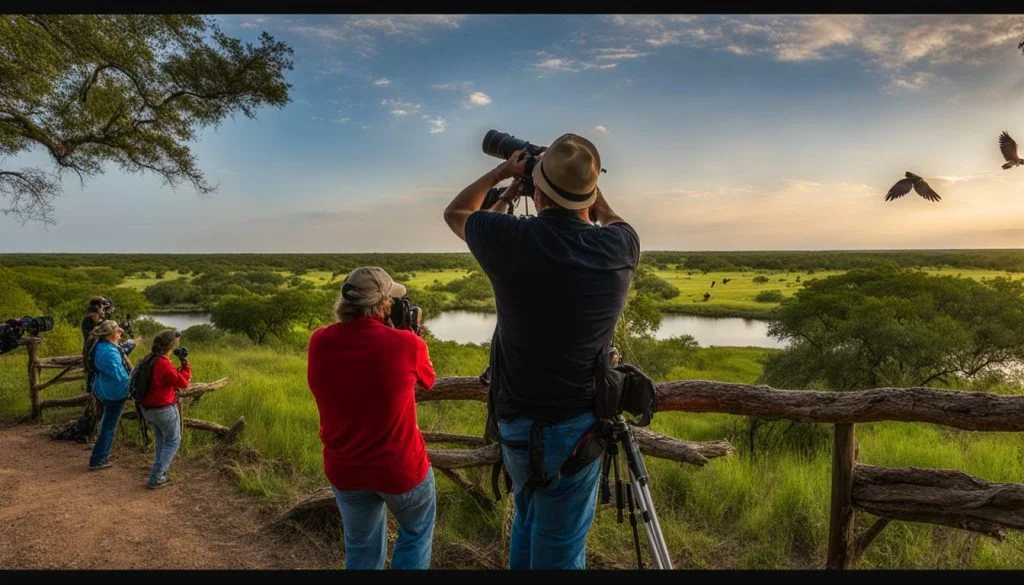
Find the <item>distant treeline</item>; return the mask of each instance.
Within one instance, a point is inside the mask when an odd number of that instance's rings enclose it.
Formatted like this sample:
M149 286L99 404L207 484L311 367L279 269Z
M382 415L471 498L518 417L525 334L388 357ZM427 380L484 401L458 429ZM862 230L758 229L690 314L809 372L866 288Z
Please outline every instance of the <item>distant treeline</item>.
M393 273L443 269L480 270L477 260L467 253L370 253L346 254L0 254L0 267L30 266L68 268L93 266L110 268L127 277L142 272L176 271L183 274L218 273L241 271L287 271L298 275L310 271L326 271L337 274L345 274L358 266L378 265ZM969 268L1024 272L1024 249L990 249L982 250L816 251L701 252L689 251L647 251L642 254L642 264L655 269L665 269L671 266L692 270L713 271L744 269L779 270L844 270L885 267L932 267Z
M665 269L673 265L691 270L716 271L740 269L744 268L770 270L845 270L878 268L888 266L907 268L928 267L969 268L1024 272L1024 249L989 249L985 250L907 250L885 251L775 251L753 252L685 252L651 251L642 253L642 262L652 268Z
M183 274L222 273L241 271L287 271L300 275L309 271L326 271L339 274L345 274L357 267L367 265L381 266L391 273L437 269L480 269L475 259L468 253L371 253L349 254L76 254L67 253L53 254L0 254L0 267L34 266L58 268L88 267L92 266L112 268L127 277L142 272L155 272L176 271Z

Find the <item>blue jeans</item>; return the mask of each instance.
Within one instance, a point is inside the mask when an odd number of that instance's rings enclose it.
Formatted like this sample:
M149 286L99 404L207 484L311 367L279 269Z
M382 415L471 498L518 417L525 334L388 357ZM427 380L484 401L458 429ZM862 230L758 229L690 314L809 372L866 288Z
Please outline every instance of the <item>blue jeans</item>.
M90 457L89 464L91 466L99 465L107 461L110 451L115 431L126 400L119 401L101 401L103 408L97 438Z
M180 445L181 438L179 415L177 408L174 404L157 408L142 407L143 416L150 423L155 439L155 460L148 481L149 485L154 485L164 477Z
M528 449L502 446L504 463L513 481L515 510L510 539L509 569L585 569L586 538L594 517L601 462L600 456L586 467L568 477L563 477L558 470L571 453L579 438L596 420L594 413L588 413L567 421L543 428L543 467L552 480L547 486L527 492L523 486L532 476ZM533 420L521 417L508 422L498 422L500 437L505 441L528 441Z
M428 569L430 564L433 534L436 515L436 498L433 468L429 468L425 478L417 486L402 494L391 494L368 491L344 491L333 488L342 518L345 544L345 569L383 569L385 565L387 538L386 508L393 513L399 525L399 529L391 565L391 569Z

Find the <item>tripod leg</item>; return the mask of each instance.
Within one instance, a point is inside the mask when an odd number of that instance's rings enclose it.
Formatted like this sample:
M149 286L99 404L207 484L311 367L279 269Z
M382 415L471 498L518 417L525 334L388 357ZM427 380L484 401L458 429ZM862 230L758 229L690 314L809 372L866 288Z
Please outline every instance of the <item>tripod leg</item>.
M640 487L641 496L644 500L645 506L649 515L649 520L652 529L653 545L657 548L661 563L661 568L666 569L673 569L672 565L660 526L649 491L649 486L644 482Z
M600 489L599 497L602 504L608 504L610 500L609 480L608 477L611 459L610 451L606 451L603 455L602 467L600 483L599 485Z
M612 458L612 464L614 468L615 480L616 503L617 507L617 522L621 524L623 521L623 505L624 501L623 496L623 487L620 475L619 466L619 458L617 455Z
M633 537L638 569L644 569L643 564L637 525L637 521L635 511L635 507L632 495L632 483L630 482L627 486L625 494L628 505L630 521Z
M631 432L627 430L623 439L628 444L624 445L628 465L633 481L634 495L641 512L647 534L652 556L655 560L655 564L659 569L672 568L671 563L647 484L648 479L645 466L637 443Z

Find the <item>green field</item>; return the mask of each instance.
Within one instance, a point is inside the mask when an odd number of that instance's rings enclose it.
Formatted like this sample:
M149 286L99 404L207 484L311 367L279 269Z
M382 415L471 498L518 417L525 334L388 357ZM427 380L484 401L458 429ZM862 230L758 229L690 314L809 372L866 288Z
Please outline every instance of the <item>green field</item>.
M160 282L185 277L187 280L191 276L184 276L177 271L172 270L164 273L163 278L156 278L156 273L152 272L148 272L145 277L132 276L123 280L121 286L132 288L141 292L146 288Z
M763 291L777 290L786 299L802 288L804 282L847 272L842 270L824 271L794 271L740 270L711 272L704 274L700 271L677 268L669 270L656 270L655 274L679 289L680 293L677 297L660 303L665 312L715 316L728 316L758 318L767 318L779 307L779 302L759 302L754 299ZM1024 278L1023 274L1008 274L1004 271L977 269L922 269L929 274L963 277L981 281L998 277L1005 277L1017 280ZM762 283L752 282L758 276L766 277L769 281ZM704 301L703 296L705 292L711 293L709 300ZM728 278L730 282L723 284L723 278Z

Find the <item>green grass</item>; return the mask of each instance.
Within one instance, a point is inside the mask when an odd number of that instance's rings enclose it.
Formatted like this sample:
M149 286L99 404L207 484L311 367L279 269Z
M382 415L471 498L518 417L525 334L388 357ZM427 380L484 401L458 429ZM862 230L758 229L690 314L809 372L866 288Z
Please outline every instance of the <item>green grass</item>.
M729 438L738 452L697 467L648 457L653 499L676 568L819 568L826 554L830 488L830 444L827 440L799 453L780 449L750 459L745 445L744 418L725 414L656 413L652 429L693 442ZM300 353L253 347L237 342L214 347L195 346L192 357L196 380L206 381L228 376L232 383L188 407L188 416L230 425L242 414L248 422L239 442L261 454L260 462L237 463L240 489L284 507L323 482L317 411L305 381L305 357ZM1023 442L1018 434L965 432L933 425L894 422L856 425L862 462L876 465L937 467L961 470L991 481L1019 481L1024 475ZM860 566L864 568L1016 568L1024 565L1024 539L1014 532L1002 543L949 528L893 521L868 550ZM502 541L503 509L485 511L442 475L438 474L438 521L436 547L460 541L482 550L496 550ZM698 350L691 363L678 365L668 377L754 383L760 372L760 360L773 349L718 347ZM485 411L482 402L426 402L417 406L422 430L482 435ZM592 552L621 567L635 566L629 523L617 524L614 506L599 509L588 542ZM28 412L24 350L0 356L0 414L7 420ZM431 356L440 376L478 374L487 361L485 349L448 342L431 342ZM213 446L210 434L190 431L185 434L182 455L197 456ZM70 328L51 343L52 351L65 350L75 342ZM82 390L74 383L47 390L47 397L75 395ZM78 409L44 412L44 423L77 416ZM487 469L468 473L489 492ZM858 514L857 533L864 531L874 517ZM125 421L130 436L135 436L135 422Z
M146 288L160 282L167 280L174 280L180 278L190 279L192 276L185 276L176 271L172 270L164 273L163 278L156 278L155 273L151 272L146 273L146 277L131 277L123 280L120 286L133 288L137 290L142 291Z
M754 299L761 291L777 290L787 299L800 290L806 281L844 273L844 271L791 271L753 270L714 271L704 275L698 270L687 271L684 267L670 270L658 270L654 273L680 290L678 297L662 302L661 306L664 312L720 317L769 318L778 306L779 302L759 302ZM1005 271L974 269L924 269L928 274L952 276L982 280L1000 277L1024 278L1021 274L1008 275ZM763 283L753 283L754 277L763 276L769 280ZM702 299L705 292L712 294L707 302ZM722 278L729 278L728 284L723 284ZM716 285L711 287L712 280Z

